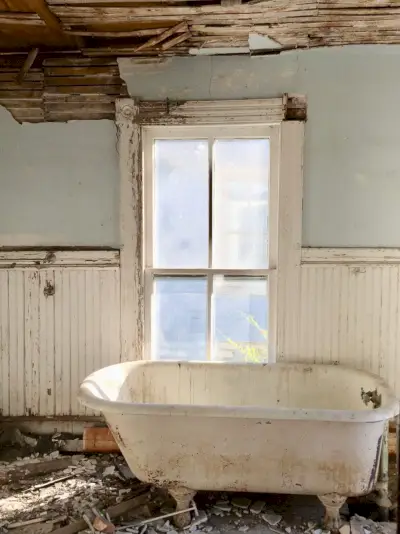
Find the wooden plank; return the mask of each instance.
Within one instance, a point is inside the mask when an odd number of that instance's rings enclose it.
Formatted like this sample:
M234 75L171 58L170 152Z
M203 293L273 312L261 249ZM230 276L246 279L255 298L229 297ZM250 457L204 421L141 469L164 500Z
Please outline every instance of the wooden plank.
M28 267L43 268L48 267L52 268L57 266L64 267L111 266L119 266L119 250L57 250L53 251L44 249L45 250L11 250L13 251L0 250L0 267Z
M0 99L15 100L28 99L32 98L37 99L42 97L42 90L34 90L12 89L12 88L8 90L0 86Z
M302 248L302 263L332 264L395 264L400 263L400 248Z
M400 13L400 6L390 12L382 11L372 13L366 18L366 13L340 12L333 10L327 10L317 15L311 12L273 12L263 9L252 13L236 10L238 12L228 13L220 10L228 8L218 8L197 14L186 12L169 13L162 10L156 13L150 14L139 8L133 13L110 13L107 19L101 19L81 17L73 17L67 14L65 18L68 24L76 26L100 24L104 27L105 23L112 24L151 22L157 26L166 25L170 26L180 20L185 20L190 23L201 24L207 19L211 25L216 21L225 21L225 24L231 24L235 25L240 21L248 21L248 25L256 21L257 25L262 23L269 24L281 24L288 25L296 22L305 24L314 22L322 25L342 20L359 22L388 21L397 21L394 17Z
M44 120L44 110L40 108L15 108L11 107L7 109L10 111L17 121L22 122L28 122L34 119L40 119Z
M33 8L39 16L45 23L49 28L62 35L64 35L64 29L62 24L58 17L51 11L48 5L45 0L36 0L32 5ZM86 45L84 39L78 36L72 36L72 40L74 41L78 48L82 48Z
M71 93L80 94L85 94L89 93L94 94L108 94L121 95L122 91L120 85L94 85L58 86L50 86L46 85L44 90L44 94L67 94ZM0 98L1 96L1 90L0 92Z
M143 246L142 242L143 232L142 203L143 196L142 153L141 126L137 123L138 109L133 100L127 98L116 100L116 117L118 148L120 168L120 218L121 264L120 272L121 280L121 361L129 361L142 358L143 353L144 317L144 301L143 258Z
M179 16L188 17L207 14L249 14L253 15L265 12L276 13L288 13L292 12L303 13L313 12L318 13L315 2L310 3L308 8L303 5L303 3L274 2L273 9L270 3L266 6L244 4L237 6L204 5L196 6L185 6L181 7L175 6L143 7L86 7L54 6L54 13L62 19L83 19L90 20L93 25L96 20L109 22L113 19L117 18L127 21L132 17L141 16L155 18L159 16Z
M36 12L39 16L45 23L48 27L58 32L63 33L63 28L60 21L56 15L51 11L47 4L45 0L37 0L33 5Z
M153 28L138 30L115 31L107 30L69 30L65 32L72 35L79 35L89 37L119 38L126 37L136 37L138 38L159 35L169 28Z
M286 112L286 106L283 98L275 98L271 99L230 100L188 101L183 102L165 101L140 101L137 120L140 124L145 125L193 124L215 124L227 122L231 124L280 122L284 119Z
M10 389L10 415L17 416L23 416L25 407L25 393L24 374L25 370L24 337L25 326L24 315L24 272L21 270L8 270L9 290L9 336L9 344L11 364L10 375L10 383L12 386ZM2 384L4 389L7 389L6 379L3 377ZM3 301L3 295L0 300ZM3 273L7 276L7 272Z
M9 109L21 109L25 108L29 109L36 108L41 108L43 104L43 99L16 99L0 98L0 104Z
M114 104L115 100L115 96L112 95L102 94L46 94L44 96L44 101L46 105L53 103L60 103L58 104L67 103L71 104L75 103L81 106L92 103L101 104L105 104L110 103Z
M53 114L57 113L61 116L63 114L76 113L80 113L84 114L89 113L115 113L115 104L112 102L108 103L96 102L60 102L62 103L54 102L46 102L45 107L47 113Z
M119 76L119 70L117 66L77 66L73 67L67 66L53 67L49 67L45 66L44 70L46 77L55 77L66 76L70 77L81 76L99 76L103 75L108 76ZM1 79L1 72L0 74L0 81Z
M56 292L54 296L54 367L55 397L55 414L64 414L62 403L63 379L63 374L62 370L63 364L63 346L62 342L63 338L63 308L64 286L64 269L55 269L54 274L54 281L56 289Z
M43 65L45 68L50 67L74 67L111 66L118 67L117 61L115 59L105 58L95 58L69 57L48 58L43 61Z
M10 288L9 272L2 272L0 275L0 375L2 387L0 393L0 403L2 410L5 414L12 414L11 409L10 401L12 385L11 380L11 369L13 365L13 359L10 353L9 339L10 337L10 327L9 302L10 298L12 298L12 288ZM0 475L0 482L1 480L1 473Z
M0 72L0 86L2 86L4 82L9 82L14 83L16 82L19 70L17 69L6 71L3 68ZM44 76L43 72L39 71L33 72L31 69L25 76L25 82L43 82Z
M26 26L24 25L32 26L45 27L45 22L41 19L37 13L28 13L8 12L0 12L0 26L12 26L16 25L21 26Z
M111 519L116 518L126 513L147 503L150 499L149 486L143 486L138 491L136 496L129 500L110 507L104 511L109 515ZM80 520L55 530L53 530L53 534L76 534L79 532L87 529L87 524L84 520Z
M20 91L27 91L31 90L35 91L39 91L43 89L44 84L43 80L33 81L26 80L19 84L15 79L13 82L4 82L0 83L0 90L5 91L15 92Z
M71 457L29 463L19 466L8 467L5 469L0 469L0 485L4 485L14 481L18 481L27 477L34 477L51 473L65 469L72 465L72 461Z
M65 113L55 112L49 111L46 115L46 122L64 122L80 120L115 120L115 112L108 111L94 112L84 112L77 110L74 112Z
M86 308L85 304L86 298L86 272L83 270L78 270L76 279L77 299L75 312L77 317L78 326L77 327L77 350L75 360L70 364L74 365L77 370L78 383L75 383L73 387L73 391L78 391L81 383L86 377L89 374L86 369L87 362L86 361L87 354L86 343L87 339L86 330ZM85 407L77 400L75 405L75 398L71 401L72 409L72 414L85 413ZM104 275L108 275L107 271L104 271Z
M242 0L221 0L221 6L226 7L233 6L237 6L241 4L242 2Z
M80 403L78 403L77 395L72 392L79 392L80 381L78 361L79 355L79 327L78 304L79 293L78 286L78 269L69 269L70 295L69 321L70 325L70 361L69 359L70 378L69 391L65 393L69 398L69 407L70 413L75 414L79 413Z
M161 44L161 49L164 51L174 47L175 46L191 38L192 36L190 32L185 33L177 36Z
M171 36L180 31L184 31L187 32L188 27L186 22L181 22L158 35L154 37L142 44L138 46L134 51L137 52L146 48L150 48L163 41L167 39Z
M39 410L40 414L48 416L56 416L55 407L55 383L54 378L55 372L54 363L54 294L61 288L56 288L54 284L54 269L46 269L39 273L41 291L39 295L40 323L40 360L39 364L40 384Z
M86 76L76 76L72 77L66 76L59 76L47 77L45 84L47 88L53 86L93 86L102 84L107 86L114 85L121 87L122 84L120 76L105 76L107 75L95 76L88 75Z
M277 316L277 360L289 360L297 355L300 333L300 307L301 263L302 200L304 123L292 121L294 122L283 122L281 126L281 152L283 156L280 163L279 172L279 205L283 209L279 209L278 238L279 247L278 252ZM290 154L290 158L285 157L285 154Z
M17 82L21 84L29 70L32 66L39 52L39 48L35 47L37 48L32 48L30 52L28 54L24 63L19 72L17 76Z

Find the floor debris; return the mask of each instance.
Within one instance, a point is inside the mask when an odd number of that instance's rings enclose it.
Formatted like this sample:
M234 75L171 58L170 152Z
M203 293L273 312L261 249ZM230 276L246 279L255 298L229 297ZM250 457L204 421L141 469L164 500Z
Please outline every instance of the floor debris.
M182 532L192 534L329 534L321 526L323 509L318 499L304 496L282 496L216 493L200 493L196 495L196 502L187 509L176 513L175 504L167 492L139 482L135 477L120 454L60 454L60 450L51 450L44 454L34 452L25 457L22 453L11 461L0 461L0 534L179 534L179 530L174 526L174 518L181 513L192 512L192 523ZM354 513L354 505L343 508L343 524L340 529L340 534L395 534L396 527L394 523L381 523ZM12 432L9 436L14 444L13 450L42 446L41 438L25 436L20 432ZM59 444L73 441L56 435L49 441L54 448ZM3 451L0 447L1 459Z
M272 512L267 512L262 515L262 519L267 523L272 526L275 526L279 524L282 519L282 515L278 515Z

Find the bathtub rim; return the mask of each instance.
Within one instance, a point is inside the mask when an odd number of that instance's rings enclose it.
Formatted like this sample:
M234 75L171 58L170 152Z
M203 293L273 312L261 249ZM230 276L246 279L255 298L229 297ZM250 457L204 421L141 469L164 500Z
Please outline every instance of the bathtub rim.
M88 375L81 384L78 395L78 400L82 405L104 414L111 413L117 413L121 415L166 416L175 416L237 418L256 419L268 421L279 420L293 420L350 423L374 423L386 421L400 414L400 402L384 379L373 373L342 364L318 364L281 362L273 363L236 363L172 360L168 361L152 360L137 360L135 361L123 362L104 367ZM305 367L336 367L367 376L374 379L377 385L387 389L388 401L384 406L370 410L344 410L289 408L268 408L261 406L238 406L170 404L140 403L113 401L96 396L87 384L94 381L95 377L107 369L124 366L129 367L137 367L146 366L151 364L166 365L181 365L188 366L196 364L215 366L260 366Z

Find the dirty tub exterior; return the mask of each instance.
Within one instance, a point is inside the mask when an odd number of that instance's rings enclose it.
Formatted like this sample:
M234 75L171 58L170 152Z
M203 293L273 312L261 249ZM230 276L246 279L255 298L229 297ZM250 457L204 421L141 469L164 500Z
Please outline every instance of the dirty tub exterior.
M339 519L338 511L347 497L370 493L376 482L382 441L387 420L398 414L398 403L388 386L376 375L337 365L267 364L245 364L139 361L119 364L101 369L85 379L80 390L80 400L85 406L102 411L131 470L140 480L167 487L177 502L178 510L186 508L197 490L257 492L318 495L325 506L327 526L336 527ZM180 522L185 523L189 519L182 516Z

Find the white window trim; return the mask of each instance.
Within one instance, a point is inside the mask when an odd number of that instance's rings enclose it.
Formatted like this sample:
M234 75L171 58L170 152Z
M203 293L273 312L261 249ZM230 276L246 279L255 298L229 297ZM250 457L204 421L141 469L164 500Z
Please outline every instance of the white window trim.
M213 292L213 276L218 274L245 277L259 276L268 278L268 311L269 322L268 326L269 354L275 360L276 340L276 292L275 287L276 281L278 225L277 225L279 186L280 124L260 124L254 125L232 124L228 126L211 125L183 126L144 126L142 133L144 208L145 241L144 246L145 295L144 304L144 359L151 359L151 299L154 276L183 275L206 276L208 291L207 298L207 308L208 326L207 331L208 341L207 345L208 359L212 360L210 339L212 328L211 304ZM269 138L271 163L269 171L270 178L269 183L269 242L268 246L269 268L261 269L238 269L216 268L212 267L187 269L183 268L153 268L153 261L153 161L153 144L155 139L203 139L208 141L210 148L214 139L223 138ZM212 262L212 248L209 242L210 262Z
M298 351L299 322L302 206L302 172L304 123L299 121L285 121L287 106L287 97L277 99L170 103L166 102L136 102L132 99L118 99L116 103L116 118L120 167L121 309L121 361L143 359L145 355L144 333L144 290L143 183L142 158L143 126L193 125L245 125L265 124L279 129L280 157L276 171L280 177L276 181L277 187L278 207L276 217L277 251L270 250L270 257L277 257L276 274L278 283L269 285L276 288L276 295L270 295L270 300L276 303L276 313L272 313L270 317L276 317L276 325L270 325L272 334L276 333L275 348L270 354L270 361L287 359L294 357Z

